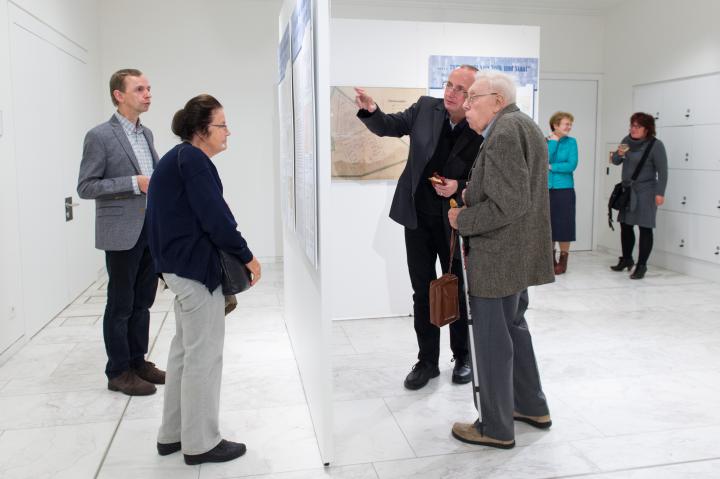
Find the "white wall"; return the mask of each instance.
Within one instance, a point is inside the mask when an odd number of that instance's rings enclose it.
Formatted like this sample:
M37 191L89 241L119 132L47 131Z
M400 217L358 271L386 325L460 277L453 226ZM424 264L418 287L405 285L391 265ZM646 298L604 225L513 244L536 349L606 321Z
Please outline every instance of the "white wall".
M0 191L0 216L2 223L0 238L0 296L0 355L24 333L21 285L17 280L21 277L19 258L18 214L16 176L16 170L14 158L14 147L10 66L10 52L7 3L3 1L0 4L0 106L2 126L2 134L0 138L0 168L6 179Z
M452 2L435 1L436 6L424 1L408 2L400 6L385 5L361 1L344 0L339 3L332 3L332 18L357 18L391 20L511 25L535 25L540 27L540 72L599 73L603 71L603 51L604 17L596 15L572 15L532 13L525 13L518 11L494 11L487 6L452 7ZM366 36L371 36L373 32L367 32Z
M199 2L191 0L160 0L154 1L129 0L121 2L101 2L102 80L104 86L113 72L120 68L138 68L146 74L152 86L153 104L142 120L154 132L157 151L161 156L179 141L170 131L172 116L192 97L201 93L211 93L223 104L231 134L228 150L214 158L224 185L226 198L251 249L261 261L282 256L282 241L278 211L277 124L276 86L277 82L277 19L281 0L215 0L211 2ZM109 117L113 109L107 92L104 106Z
M93 0L69 0L63 3L35 0L18 0L0 3L0 108L3 112L3 135L0 139L0 161L7 180L0 193L0 213L4 219L0 241L0 362L4 360L73 299L96 277L96 273L102 262L94 251L85 251L85 244L68 242L69 232L91 243L94 233L91 220L66 223L59 228L51 229L48 225L58 223L56 215L46 223L36 213L39 208L49 207L59 214L63 214L61 202L64 196L73 194L82 148L82 136L75 133L74 127L83 122L93 124L99 117L97 110L98 91L73 81L72 87L66 86L81 69L89 85L98 73L98 57L97 2ZM42 242L43 235L53 237L54 244L43 243L43 251L52 257L50 263L43 263L46 271L58 269L68 271L64 279L51 286L53 295L48 294L39 303L37 285L30 279L42 276L33 266L33 241ZM44 145L53 151L53 156L24 158L19 151L29 143L19 144L21 135L33 137L34 145ZM72 51L83 53L70 62L50 62L40 60L35 48L38 44L62 57ZM32 112L23 107L18 91L23 91L25 99L37 91L36 99L52 94L58 99L58 103L42 102ZM36 177L35 186L52 183L65 194L56 196L41 188L33 195L32 189L20 185L33 182L32 174ZM25 75L17 66L30 64L35 59L34 72L51 70L52 74ZM61 175L48 177L50 171L38 165L44 161L53 161ZM18 42L18 31L35 39L36 43ZM70 257L84 258L69 270L65 263ZM44 305L43 314L31 314L31 306ZM23 228L29 224L28 219L38 222L41 227ZM68 49L55 50L57 38ZM50 122L56 129L49 131L41 125ZM74 105L73 110L60 110L65 103ZM29 195L33 197L32 203L20 199ZM60 141L48 140L52 136L60 137ZM31 171L30 175L22 173L23 168ZM58 94L52 93L52 89L63 90ZM11 351L5 348L14 341Z
M717 25L717 20L720 16L720 3L715 0L690 0L683 2L668 0L639 0L624 3L608 12L606 19L606 35L604 51L604 101L602 122L603 144L616 144L626 134L632 109L632 85L662 81L720 71L720 29ZM598 204L599 232L598 245L619 252L619 233L610 231L602 214L603 204ZM608 188L604 183L604 167L600 164L599 187ZM598 163L607 162L607 153L598 152ZM662 235L663 231L657 230L656 235Z

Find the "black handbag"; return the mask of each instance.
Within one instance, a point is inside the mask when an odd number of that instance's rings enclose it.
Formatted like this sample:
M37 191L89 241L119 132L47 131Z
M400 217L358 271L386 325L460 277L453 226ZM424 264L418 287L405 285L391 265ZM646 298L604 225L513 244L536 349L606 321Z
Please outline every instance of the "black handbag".
M629 184L624 185L622 181L614 186L608 201L608 217L609 227L614 231L612 216L612 209L620 211L627 207L630 203L632 184L638 178L639 173L647 159L656 139L653 137L645 150L640 162L639 162L634 171Z
M252 279L250 272L240 258L231 253L218 249L218 255L220 260L221 270L221 285L223 294L227 296L240 293L250 288Z
M238 301L227 297L243 292L250 288L252 279L251 273L240 258L231 253L222 250L217 248L221 269L221 285L223 294L226 296L225 313L226 315L236 307ZM179 161L183 148L178 149L178 169L182 178L182 172Z

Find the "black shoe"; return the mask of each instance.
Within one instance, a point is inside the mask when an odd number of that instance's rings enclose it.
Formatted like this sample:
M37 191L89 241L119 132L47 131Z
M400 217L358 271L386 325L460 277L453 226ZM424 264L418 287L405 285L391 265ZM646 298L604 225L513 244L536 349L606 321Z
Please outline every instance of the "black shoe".
M172 454L181 450L181 442L169 443L163 443L157 442L157 450L159 455L164 456Z
M241 443L236 443L222 439L219 444L209 451L198 455L192 455L184 454L184 460L187 465L196 465L209 462L225 462L233 460L243 455L246 451L246 446Z
M453 369L452 382L458 384L465 384L471 381L472 377L472 371L471 364L468 357L458 360L452 359L455 361L455 365Z
M634 264L634 259L630 258L619 257L619 259L618 264L614 266L610 266L610 269L614 271L623 271L626 267L628 271L632 268Z
M647 271L647 266L645 265L638 264L633 272L630 276L631 279L640 279L644 278L645 274Z
M422 388L428 383L429 379L439 376L439 370L437 365L432 365L423 361L418 361L413 367L411 371L407 376L404 382L405 389L416 390Z

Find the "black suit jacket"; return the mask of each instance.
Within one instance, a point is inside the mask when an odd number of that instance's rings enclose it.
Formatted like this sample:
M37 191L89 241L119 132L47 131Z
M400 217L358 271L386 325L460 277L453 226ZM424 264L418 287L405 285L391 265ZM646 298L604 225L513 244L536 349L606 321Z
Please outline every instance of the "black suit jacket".
M357 117L377 136L387 136L400 137L406 135L410 135L410 144L407 164L399 179L390 211L390 218L409 229L417 229L417 215L414 196L421 181L428 181L423 174L425 168L434 153L447 117L443 99L421 96L416 103L402 112L387 114L378 109L371 114L366 110L359 110ZM456 142L443 169L440 173L447 178L459 181L458 191L455 195L457 201L461 203L461 192L465 187L469 173L483 139L467 126ZM449 208L449 201L443 202L446 213ZM447 214L443 214L444 220L449 231Z

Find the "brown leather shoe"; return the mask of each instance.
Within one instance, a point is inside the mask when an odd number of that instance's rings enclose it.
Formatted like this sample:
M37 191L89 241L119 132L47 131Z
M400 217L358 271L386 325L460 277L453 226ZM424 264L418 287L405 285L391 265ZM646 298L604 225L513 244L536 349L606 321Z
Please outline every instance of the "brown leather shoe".
M151 395L156 392L156 387L152 384L142 379L135 374L134 370L127 370L120 375L109 380L108 385L108 389L112 391L118 391L130 396L142 396Z
M157 384L165 384L165 379L166 373L156 367L154 363L147 361L145 361L142 365L134 369L135 373L142 379L150 383Z
M515 446L515 440L505 441L497 439L481 434L476 428L474 423L454 423L452 430L452 435L457 439L463 442L473 444L505 449L509 449Z
M515 411L514 416L514 420L517 421L524 422L534 427L541 429L547 429L551 427L552 423L551 419L549 415L537 416L531 416L523 415Z

